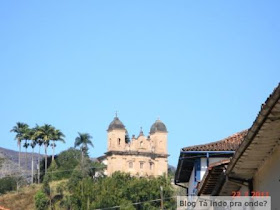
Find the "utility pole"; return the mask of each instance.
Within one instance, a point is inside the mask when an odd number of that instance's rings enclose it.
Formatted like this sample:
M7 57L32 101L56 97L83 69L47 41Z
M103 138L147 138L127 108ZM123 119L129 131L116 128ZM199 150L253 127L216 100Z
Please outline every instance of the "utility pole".
M164 187L160 186L160 190L161 202L161 210L165 209L163 207L163 188Z

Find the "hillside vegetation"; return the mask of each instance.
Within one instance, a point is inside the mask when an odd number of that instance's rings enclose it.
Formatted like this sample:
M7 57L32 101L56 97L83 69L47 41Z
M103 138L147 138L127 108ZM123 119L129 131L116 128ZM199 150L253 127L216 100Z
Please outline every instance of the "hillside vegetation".
M0 196L0 207L2 207L13 210L28 210L35 209L34 196L39 189L40 189L41 185L34 185L30 186L27 186L23 188L20 189L19 192L11 192Z
M2 168L6 170L10 163L15 168L15 172L0 179L1 189L0 193L6 193L0 196L0 208L13 209L35 209L39 210L58 209L70 210L111 208L115 209L138 210L155 210L160 208L169 209L175 209L174 189L171 183L172 177L164 175L157 177L136 177L126 173L116 172L110 177L105 176L103 172L106 166L99 162L95 162L91 160L88 154L89 146L93 147L92 138L88 133L79 133L75 140L74 147L62 152L56 156L54 154L55 142L60 141L64 142L64 136L61 131L50 125L46 124L42 126L36 125L33 129L24 123L17 123L11 131L16 134L16 138L19 148L19 152L9 151L5 151L3 159L3 151L0 156ZM27 171L29 166L37 160L33 149L37 146L38 150L43 145L45 149L44 160L41 161L37 176L36 171L28 172L28 177L23 174L22 167L26 166ZM32 148L31 159L27 159L28 153L21 154L21 141L25 142L23 146L26 150L30 145ZM51 146L53 150L52 156L47 155L47 146ZM168 170L172 174L173 170ZM18 192L8 192L13 190Z
M17 152L13 150L7 149L0 147L0 168L1 166L0 174L0 178L13 174L18 173L19 170L18 165L18 159L19 155L18 152ZM32 153L27 152L26 154L24 153L21 154L21 156L23 160L20 170L22 173L27 174L31 174L31 165ZM42 160L43 156L36 153L34 153L33 156L34 156L34 160Z

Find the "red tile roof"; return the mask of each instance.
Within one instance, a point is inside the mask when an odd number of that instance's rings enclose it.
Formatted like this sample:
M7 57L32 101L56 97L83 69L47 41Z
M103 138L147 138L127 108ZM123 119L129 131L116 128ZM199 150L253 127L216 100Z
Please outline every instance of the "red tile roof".
M244 131L239 132L228 137L222 140L206 144L201 145L197 145L183 148L182 150L185 151L235 151L239 146L242 142L244 138L247 134L248 130L244 130Z

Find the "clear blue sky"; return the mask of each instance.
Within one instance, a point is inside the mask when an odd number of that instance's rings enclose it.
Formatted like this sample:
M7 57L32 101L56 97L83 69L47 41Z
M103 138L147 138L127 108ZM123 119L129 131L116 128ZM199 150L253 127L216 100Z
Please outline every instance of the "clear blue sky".
M49 123L62 130L66 135L66 144L60 144L57 148L58 152L73 145L77 132L90 132L95 146L89 154L94 157L102 155L106 150L107 142L106 129L113 118L116 110L131 135L138 135L141 125L146 135L158 115L167 126L169 133L168 149L170 154L169 163L176 166L180 148L186 146L218 140L251 126L262 104L280 81L280 1L187 1L119 1L10 1L0 2L0 72L0 146L17 150L14 134L9 132L18 120L31 125Z

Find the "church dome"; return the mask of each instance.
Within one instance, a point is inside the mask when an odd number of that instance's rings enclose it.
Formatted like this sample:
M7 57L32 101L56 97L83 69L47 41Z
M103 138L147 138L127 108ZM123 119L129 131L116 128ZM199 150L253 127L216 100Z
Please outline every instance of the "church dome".
M109 131L117 129L124 129L125 131L125 126L123 124L119 119L120 118L116 117L114 119L110 124L107 131Z
M165 124L158 119L159 120L155 120L157 121L151 126L150 130L150 134L153 134L159 131L160 132L167 132L167 130Z

